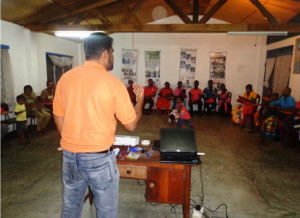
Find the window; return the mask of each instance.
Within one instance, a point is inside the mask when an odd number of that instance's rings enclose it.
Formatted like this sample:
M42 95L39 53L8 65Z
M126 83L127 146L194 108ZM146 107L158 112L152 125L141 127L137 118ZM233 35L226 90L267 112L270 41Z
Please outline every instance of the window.
M12 75L12 68L9 52L9 46L5 45L1 45L1 102L3 102L11 106L14 104L14 93Z
M52 53L48 53L47 51L46 55L47 69L47 80L51 80L54 81L55 85L56 85L61 76L66 72L71 69L72 69L73 59L73 57L71 56L64 55Z

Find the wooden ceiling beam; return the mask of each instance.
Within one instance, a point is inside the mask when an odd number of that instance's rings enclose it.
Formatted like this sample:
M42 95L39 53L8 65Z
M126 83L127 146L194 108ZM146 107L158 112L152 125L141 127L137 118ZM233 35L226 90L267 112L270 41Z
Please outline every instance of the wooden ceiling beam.
M185 14L183 12L174 1L175 0L165 0L165 1L169 7L173 10L174 13L180 17L183 22L187 24L188 23L192 23L191 19Z
M32 16L27 18L23 18L23 23L25 19L25 24L27 24L26 26L31 24L37 22L41 24L45 24L69 17L73 15L74 15L86 12L95 8L104 6L105 5L113 3L119 1L117 0L102 0L79 8L70 12L62 13L59 11L52 11L48 13L38 14Z
M51 0L52 3L56 5L60 8L64 10L69 13L70 12L72 11L67 8L63 6L55 0Z
M104 24L112 24L112 22L98 9L93 9L90 13L92 14L99 20Z
M201 24L205 24L219 9L228 1L226 0L220 0L205 14L207 15L205 15L201 18L199 22Z
M79 25L85 18L87 14L88 13L81 13L83 14L79 14L75 20L72 25Z
M283 24L147 24L143 25L141 24L127 24L105 25L73 25L75 26L67 25L54 24L42 25L33 25L29 27L32 31L42 32L57 31L97 31L120 32L153 32L176 33L225 33L229 31L287 31L291 33L300 33L300 24L290 23L285 23Z
M268 19L269 23L279 23L273 15L258 1L260 0L249 0L251 1L253 5L255 5L258 10L262 13L262 15Z
M298 13L287 22L289 23L300 23L300 12Z
M198 23L199 15L199 0L193 0L193 23Z
M136 11L138 11L142 5L143 5L146 0L138 0L136 4L134 5L132 9L130 9L129 13L123 17L121 21L120 20L119 24L123 24L127 23L130 19L131 17L135 15Z

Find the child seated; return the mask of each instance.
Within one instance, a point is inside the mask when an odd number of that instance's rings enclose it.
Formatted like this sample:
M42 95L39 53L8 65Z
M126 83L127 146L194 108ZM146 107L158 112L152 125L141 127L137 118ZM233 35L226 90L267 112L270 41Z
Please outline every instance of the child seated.
M180 129L181 129L181 126L184 121L186 123L188 127L193 128L194 128L194 127L191 122L191 117L188 111L185 106L184 106L182 102L183 102L182 98L181 97L177 97L176 99L177 105L177 109L180 116L179 117L177 123L177 128Z
M231 112L231 108L230 105L231 107L231 102L228 95L227 90L226 88L222 88L221 91L221 93L219 95L219 99L218 104L219 102L218 108L219 106L219 110L221 110L221 107L224 111L225 116L227 113L228 115L228 108L230 107L230 110L229 112Z
M16 97L17 103L15 107L16 123L16 128L18 135L19 143L22 144L28 144L31 142L26 141L25 136L25 129L27 125L27 119L25 103L25 98L23 95L19 95Z

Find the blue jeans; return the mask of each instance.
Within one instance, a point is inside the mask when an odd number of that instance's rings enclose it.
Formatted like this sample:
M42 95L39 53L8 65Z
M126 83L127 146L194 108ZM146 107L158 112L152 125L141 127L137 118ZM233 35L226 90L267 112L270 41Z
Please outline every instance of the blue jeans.
M182 128L182 123L185 122L186 123L188 127L193 128L194 128L191 122L191 119L185 119L179 118L177 122L177 128L180 129Z
M63 205L62 218L80 218L86 192L87 188L88 184L94 197L94 203L96 208L97 218L118 218L118 200L119 178L119 173L114 152L102 153L75 153L64 150L63 153L63 172L62 174L64 187L63 194Z

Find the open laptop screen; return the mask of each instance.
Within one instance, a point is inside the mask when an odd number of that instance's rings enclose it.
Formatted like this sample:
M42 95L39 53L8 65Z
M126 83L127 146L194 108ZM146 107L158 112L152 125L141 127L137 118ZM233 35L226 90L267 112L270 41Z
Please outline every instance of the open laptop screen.
M195 131L192 129L182 129L166 128L162 128L160 131L160 151L163 152L197 152L196 140L195 135Z

